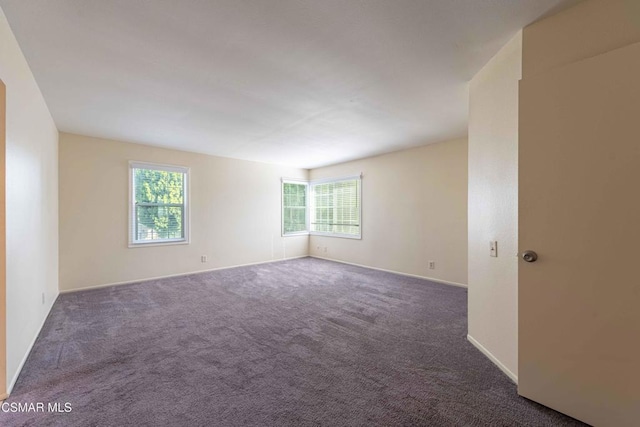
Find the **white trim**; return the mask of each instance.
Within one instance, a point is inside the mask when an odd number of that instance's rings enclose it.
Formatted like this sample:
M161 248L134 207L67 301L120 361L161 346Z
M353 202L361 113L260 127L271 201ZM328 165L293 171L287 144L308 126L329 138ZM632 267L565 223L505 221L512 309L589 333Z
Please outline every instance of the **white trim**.
M296 178L282 177L280 178L281 182L289 182L300 183L304 183L308 184L309 182L309 180L305 178Z
M312 255L309 255L310 257L350 265L391 273L409 277L413 277L428 280L434 282L451 286L459 287L464 288L469 288L466 284L450 281L423 276L392 270L374 267L371 266L353 263L340 260Z
M307 236L311 234L307 231L301 231L299 232L294 232L285 234L281 234L281 237L288 237L303 236Z
M190 244L191 231L190 226L191 221L190 198L191 185L190 180L190 167L178 166L136 161L129 161L128 216L128 248L159 246L182 244ZM179 239L170 239L146 241L137 241L134 239L135 217L135 196L133 188L134 182L134 178L133 173L134 169L160 170L164 171L181 173L184 175L183 184L184 190L183 199L183 227L184 237Z
M44 317L38 329L28 347L28 348L18 366L14 375L12 379L7 386L6 397L9 397L15 385L30 354L37 339L40 334L43 327L46 322L57 299L61 292L58 293L49 306L47 313Z
M362 232L358 235L342 234L338 233L320 232L314 231L310 231L308 234L315 236L328 237L343 238L359 240L362 240Z
M185 166L174 165L151 163L152 162L133 161L129 161L129 169L139 169L160 170L169 172L188 173L190 168Z
M133 284L167 278L177 277L222 270L271 263L276 263L296 259L309 257L309 255L298 256L274 260L263 261L229 266L218 267L210 269L188 272L145 278L110 283L90 286L81 288L73 289L60 290L59 293L64 294L107 287Z
M165 240L154 240L146 242L130 243L127 248L135 248L144 247L159 246L182 245L188 245L191 243L185 239L169 239Z
M518 383L518 376L511 371L498 359L488 350L470 335L467 335L467 340L473 345L482 353L492 362L505 374L517 385Z

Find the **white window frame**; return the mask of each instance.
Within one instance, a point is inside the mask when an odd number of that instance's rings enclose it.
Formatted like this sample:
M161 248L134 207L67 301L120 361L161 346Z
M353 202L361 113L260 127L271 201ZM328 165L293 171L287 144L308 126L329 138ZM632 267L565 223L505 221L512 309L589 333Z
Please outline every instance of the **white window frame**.
M309 235L309 228L310 224L309 221L310 191L309 182L304 180L282 178L281 181L280 193L281 195L281 237L287 237L296 236ZM284 201L284 185L285 183L304 185L306 189L305 223L305 231L293 232L285 233L284 226L284 208L285 210Z
M190 243L190 199L189 195L190 187L190 168L181 166L135 161L129 161L129 210L128 247L131 248L173 245L184 245ZM184 237L176 239L161 239L149 241L141 241L135 239L134 232L136 224L135 207L134 169L145 169L158 170L170 172L176 172L184 174L183 187L183 203L184 207L183 218L183 225Z
M314 186L321 184L342 182L345 181L359 180L358 191L358 199L360 202L358 207L360 223L358 229L360 234L356 235L339 233L335 233L312 231L310 229L310 220L308 226L309 234L316 236L334 237L352 239L361 240L363 232L362 229L363 218L362 217L362 172L361 174L337 178L327 178L310 181L308 189L309 198L308 207L307 209L309 217L313 208L312 201L315 197L314 192Z

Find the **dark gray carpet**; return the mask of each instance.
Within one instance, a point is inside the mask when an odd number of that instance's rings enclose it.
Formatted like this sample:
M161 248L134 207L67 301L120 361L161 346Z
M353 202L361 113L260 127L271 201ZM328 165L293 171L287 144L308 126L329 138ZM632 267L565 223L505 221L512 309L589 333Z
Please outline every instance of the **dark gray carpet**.
M487 426L579 426L579 422L517 396L515 385L467 341L466 290L423 280L310 258L299 259L62 295L55 304L8 402L71 403L71 413L0 414L1 425L120 426L300 426L315 425L338 426L378 425Z

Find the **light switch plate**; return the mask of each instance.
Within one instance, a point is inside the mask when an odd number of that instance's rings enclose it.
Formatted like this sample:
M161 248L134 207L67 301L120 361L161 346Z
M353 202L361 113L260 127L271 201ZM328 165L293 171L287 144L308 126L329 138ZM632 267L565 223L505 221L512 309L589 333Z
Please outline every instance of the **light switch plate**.
M490 244L490 256L493 257L497 257L498 255L498 242L496 241L491 241Z

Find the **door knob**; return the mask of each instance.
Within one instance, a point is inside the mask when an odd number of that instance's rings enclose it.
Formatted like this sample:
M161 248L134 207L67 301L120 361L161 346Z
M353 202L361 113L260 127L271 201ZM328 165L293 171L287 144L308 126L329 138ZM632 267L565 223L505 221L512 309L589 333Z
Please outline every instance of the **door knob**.
M522 259L527 262L535 262L538 258L538 256L536 252L529 250L522 252Z

